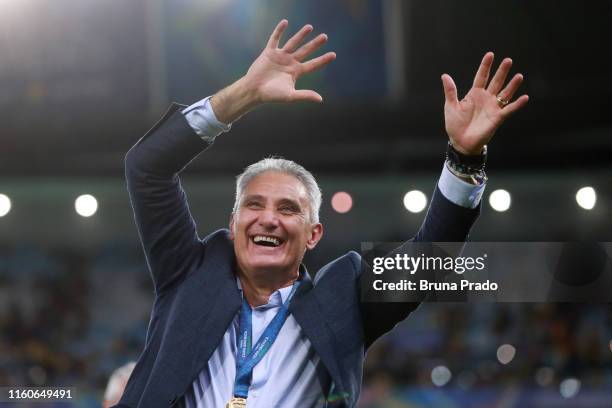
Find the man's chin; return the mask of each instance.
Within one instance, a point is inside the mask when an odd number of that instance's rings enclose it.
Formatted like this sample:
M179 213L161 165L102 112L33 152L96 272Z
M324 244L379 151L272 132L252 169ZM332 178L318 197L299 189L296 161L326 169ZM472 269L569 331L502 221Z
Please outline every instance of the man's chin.
M254 271L262 272L268 272L281 271L288 268L285 263L270 261L261 261L259 262L255 262L250 264L250 268Z
M290 268L285 259L280 259L277 257L256 257L256 259L252 259L247 262L248 267L251 271L259 273L279 273Z

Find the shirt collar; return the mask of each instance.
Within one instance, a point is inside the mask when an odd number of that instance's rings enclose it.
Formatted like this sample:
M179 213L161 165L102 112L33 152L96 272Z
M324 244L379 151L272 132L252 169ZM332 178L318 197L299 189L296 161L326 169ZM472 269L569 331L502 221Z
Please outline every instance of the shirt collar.
M293 287L293 284L276 290L269 297L268 303L258 306L253 309L257 310L264 309L275 307L280 307L284 303L285 303L290 294ZM236 278L236 282L242 298L243 297L243 293L240 280L237 276Z

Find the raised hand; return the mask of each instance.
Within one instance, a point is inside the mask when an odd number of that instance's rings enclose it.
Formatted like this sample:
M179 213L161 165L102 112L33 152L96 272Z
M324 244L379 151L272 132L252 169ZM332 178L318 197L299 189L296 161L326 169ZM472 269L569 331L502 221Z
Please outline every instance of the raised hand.
M220 91L211 98L210 102L217 118L224 123L231 123L259 104L270 102L290 102L302 100L316 102L322 102L322 96L313 90L295 90L296 82L302 75L317 71L334 60L337 55L333 52L328 52L318 57L309 60L305 59L319 49L327 40L326 34L320 34L305 44L302 44L307 35L314 29L310 24L304 26L279 49L280 40L288 25L288 20L282 20L277 25L263 51L250 67L247 73L241 78L226 88Z
M279 42L288 25L287 20L282 20L276 27L263 51L250 67L244 78L255 88L258 99L262 102L290 102L300 100L304 100L316 102L321 102L323 97L313 90L296 90L295 85L298 78L305 74L313 72L320 69L334 60L336 56L334 52L330 52L310 60L303 61L310 55L321 47L327 40L327 34L320 34L305 44L301 44L305 38L314 28L310 25L304 26L279 49Z
M504 86L513 61L509 58L504 59L487 87L490 72L494 57L493 52L488 52L484 56L474 79L473 86L464 98L460 102L457 97L457 88L452 78L447 74L442 75L442 79L445 96L445 104L444 109L446 130L452 144L459 151L466 154L480 154L484 146L490 141L498 127L510 116L525 106L529 98L526 94L511 102L514 95L523 81L523 74L517 74Z

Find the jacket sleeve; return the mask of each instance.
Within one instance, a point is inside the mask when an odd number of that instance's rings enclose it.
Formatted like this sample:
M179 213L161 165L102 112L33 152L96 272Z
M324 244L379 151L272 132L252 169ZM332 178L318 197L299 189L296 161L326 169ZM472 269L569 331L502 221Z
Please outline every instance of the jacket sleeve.
M480 205L474 209L466 208L453 203L445 197L436 186L432 199L425 218L418 232L408 243L417 242L429 243L434 242L463 242L467 240L472 226L480 212ZM361 308L365 345L366 349L378 338L392 329L419 306L420 301L413 302L361 302ZM356 268L360 268L359 285L360 290L366 290L372 275L368 265L360 257L356 262ZM402 245L389 255L403 252ZM422 292L423 297L427 294ZM360 292L360 296L364 295Z
M196 226L189 209L186 196L179 178L179 173L200 153L210 145L195 134L180 111L181 105L173 104L159 122L150 130L130 149L125 158L125 172L128 190L139 235L154 283L156 293L159 294L181 280L187 273L198 265L204 252L204 247L197 235Z
M427 214L422 225L412 241L419 242L462 242L467 241L469 233L475 221L480 213L481 203L476 208L471 209L457 205L446 198L436 185Z

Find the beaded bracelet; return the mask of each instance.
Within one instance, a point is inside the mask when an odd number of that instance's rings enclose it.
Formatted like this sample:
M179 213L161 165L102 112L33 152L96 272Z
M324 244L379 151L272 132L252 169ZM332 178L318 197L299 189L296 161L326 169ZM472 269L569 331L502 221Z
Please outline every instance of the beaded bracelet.
M477 155L467 155L460 152L455 149L449 141L447 148L446 155L446 163L448 168L451 173L460 178L470 180L475 184L481 184L487 181L487 177L484 170L487 158L487 146L485 145L481 154Z
M455 149L450 142L447 144L446 159L457 172L465 174L471 174L483 171L485 167L487 158L487 146L485 145L481 154L477 155L467 155L460 152Z

